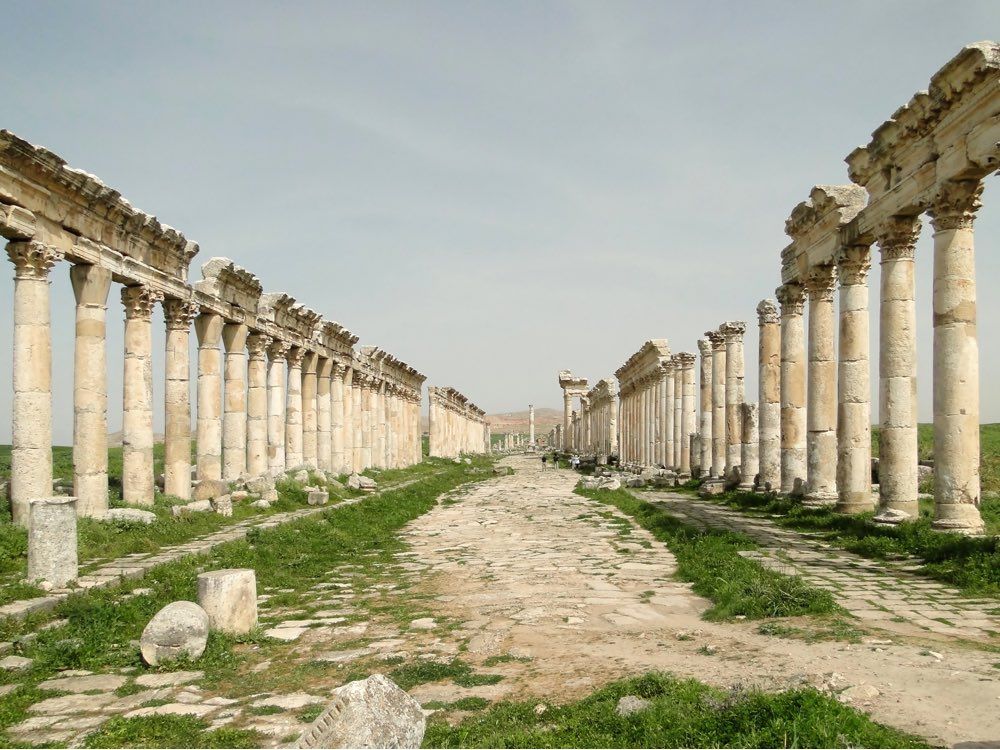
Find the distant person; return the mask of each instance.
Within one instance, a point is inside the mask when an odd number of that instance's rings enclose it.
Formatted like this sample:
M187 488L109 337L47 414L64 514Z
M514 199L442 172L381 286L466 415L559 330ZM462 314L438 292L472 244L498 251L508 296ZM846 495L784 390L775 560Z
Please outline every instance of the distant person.
M547 455L543 454L541 457L541 461L543 466L543 470L545 470L547 462Z
M580 464L580 460L577 455L573 455L570 461L571 467L572 469L577 470Z

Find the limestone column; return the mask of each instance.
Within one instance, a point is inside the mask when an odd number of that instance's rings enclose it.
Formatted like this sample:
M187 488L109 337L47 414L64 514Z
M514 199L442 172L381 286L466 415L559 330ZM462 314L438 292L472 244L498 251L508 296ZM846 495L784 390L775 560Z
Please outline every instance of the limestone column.
M165 376L164 494L186 500L191 497L191 415L190 392L190 361L189 346L191 325L199 311L198 305L190 300L170 299L163 302L163 309L166 327Z
M384 381L376 383L373 389L372 400L374 412L373 426L373 465L383 469L386 465L386 451L387 441L386 426L385 389L386 385Z
M532 446L536 445L535 444L535 420L534 409L533 405L529 404L529 441Z
M809 306L808 334L807 478L804 503L811 506L833 505L836 501L836 461L837 449L836 426L836 401L837 377L835 351L833 293L835 282L835 268L831 265L821 265L813 268L804 284Z
M876 522L891 523L917 518L918 514L917 491L918 482L917 471L918 450L917 431L915 279L914 268L914 248L920 229L919 217L893 217L877 232L881 255L879 392L880 398L880 454L879 469L880 491Z
M302 463L311 468L318 468L317 428L318 424L317 411L317 373L318 353L310 351L306 351L303 356L302 365Z
M867 276L870 266L870 252L868 246L843 247L838 258L839 299L838 396L837 434L837 512L854 513L872 510L875 506L871 490L871 428L868 295Z
M248 335L246 344L249 355L247 373L248 384L247 397L247 419L246 474L255 477L268 473L268 397L266 352L272 338L258 333Z
M609 455L618 455L620 452L620 445L618 433L618 423L619 397L613 393L608 409L606 425L606 430L609 447Z
M563 430L563 450L568 451L572 448L570 425L572 406L572 395L564 389L564 407Z
M648 466L648 460L649 431L648 416L648 384L643 380L639 382L638 415L639 428L638 461L641 466Z
M361 395L361 466L363 470L372 466L372 423L374 407L372 396L373 379L365 375L362 380Z
M273 340L267 347L268 362L267 385L268 410L267 421L267 461L269 473L275 476L283 473L286 469L285 440L285 372L286 360L290 346L279 340Z
M287 372L285 436L286 470L294 470L304 465L303 443L304 436L303 423L302 365L306 351L298 346L289 349L286 359L287 363Z
M725 383L726 359L725 338L720 331L709 331L705 333L712 347L712 422L711 445L712 455L710 477L717 480L723 478L725 471L726 450L725 431Z
M76 301L76 316L74 378L74 429L73 436L74 494L77 498L76 511L79 515L98 518L104 515L108 506L108 457L106 343L106 321L107 299L111 282L111 271L95 265L72 265L69 270Z
M931 212L934 231L933 348L933 394L935 477L935 511L934 528L968 534L981 534L985 528L980 513L979 372L974 239L973 225L984 185L978 181L943 184Z
M249 332L248 326L241 323L225 323L222 334L225 349L224 372L224 402L222 448L223 479L229 481L236 479L246 472L247 398L247 366L246 343Z
M778 306L774 300L764 299L757 305L759 329L758 386L759 453L759 488L764 491L778 491L781 483L781 418L780 389L781 357L780 353L781 341Z
M57 251L35 241L12 241L7 244L8 257L15 266L13 360L12 444L10 493L13 521L23 526L29 526L29 503L32 499L50 497L52 493L52 459L51 448L52 418L50 298L48 275L54 265L63 256Z
M806 474L806 377L803 314L804 293L800 284L790 283L777 288L776 295L781 308L780 328L781 342L780 385L781 421L781 480L780 491L784 494L802 494L805 488Z
M674 400L673 404L674 420L674 451L673 466L678 473L682 473L682 468L684 445L687 441L684 435L683 384L683 363L679 355L674 355L673 359L674 365Z
M345 414L344 381L345 369L344 365L331 361L332 366L330 386L331 406L331 470L338 475L345 473Z
M129 505L152 505L154 498L153 446L154 442L152 404L152 344L151 315L156 304L163 299L163 294L145 285L122 287L122 302L125 309L122 443L123 450L122 489L123 501Z
M363 421L362 374L356 370L353 370L351 395L352 399L353 441L352 469L355 473L359 473L364 469L362 440L363 432Z
M700 418L699 465L701 476L709 476L712 463L712 445L711 441L712 429L712 413L713 409L712 396L712 345L709 339L699 339L697 343L700 355L700 405Z
M743 403L742 408L742 423L740 481L739 489L747 491L754 491L759 471L759 446L758 403Z
M324 357L319 359L317 366L317 436L316 440L317 462L317 467L324 472L329 472L333 471L332 457L331 422L332 417L331 396L331 383L332 361L328 358Z
M681 411L682 417L680 471L680 477L691 477L691 445L690 436L696 432L695 417L695 380L694 365L696 358L694 354L687 352L682 352L677 355L681 367L682 383L682 406Z
M719 328L725 337L726 345L726 457L725 477L728 483L736 479L736 471L740 464L742 449L742 405L744 401L744 368L743 341L746 325L743 321L730 321Z
M196 459L198 480L220 480L222 476L222 368L220 346L224 319L220 315L205 311L194 320L198 343L197 407Z

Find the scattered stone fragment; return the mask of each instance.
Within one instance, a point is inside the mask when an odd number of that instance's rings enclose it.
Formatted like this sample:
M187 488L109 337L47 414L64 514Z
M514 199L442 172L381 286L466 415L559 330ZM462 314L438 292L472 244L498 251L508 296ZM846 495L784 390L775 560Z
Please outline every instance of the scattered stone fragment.
M633 695L626 695L619 699L616 708L617 715L622 716L628 716L643 711L651 705L649 701Z
M880 695L880 691L872 685L858 685L847 688L837 695L838 700L845 703L861 703L872 700Z
M176 672L154 673L145 674L135 678L135 684L142 687L155 688L179 685L201 679L205 674L201 671L174 671Z
M32 659L24 657L11 655L0 659L0 669L11 671L22 671L28 669L32 665L33 661Z
M185 655L193 659L199 658L205 650L209 628L209 618L204 609L195 603L186 601L178 601L167 605L152 618L143 631L140 640L141 654L148 665L155 666L166 660L176 658Z
M41 682L38 687L41 689L73 693L83 693L93 691L108 692L116 690L127 682L127 678L120 675L99 674L86 676L69 676L52 679Z
M212 509L218 514L225 517L231 517L233 514L233 503L230 495L226 494L216 498L211 501Z
M208 615L211 628L230 634L247 634L257 625L258 614L255 571L251 569L223 569L199 574L197 579L198 589L198 602Z
M410 622L410 628L421 630L430 630L436 628L436 621L432 618L421 618Z
M228 483L221 480L207 479L203 479L193 486L191 497L192 501L207 501L226 494L229 492L229 488Z
M287 710L299 709L309 705L323 703L327 700L323 697L300 692L283 695L276 695L258 699L250 704L252 707L275 706Z
M213 508L212 504L210 500L203 500L177 505L171 507L172 516L178 517L186 513L201 512L210 512Z
M259 509L265 510L271 508L271 503L267 500L261 499L250 503L250 506Z
M112 508L107 511L103 519L107 521L116 521L141 524L150 525L156 522L157 518L156 514L150 511L132 508Z
M309 505L314 506L323 505L327 504L329 497L327 492L319 489L309 490L307 497L307 501Z
M372 479L364 475L353 474L349 477L347 486L351 489L369 492L377 490L377 483Z

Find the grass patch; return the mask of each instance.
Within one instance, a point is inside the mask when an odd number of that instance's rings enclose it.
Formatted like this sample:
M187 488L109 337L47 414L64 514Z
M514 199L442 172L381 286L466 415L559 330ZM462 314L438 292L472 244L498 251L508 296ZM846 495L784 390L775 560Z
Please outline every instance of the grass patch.
M484 674L476 673L471 666L459 659L455 659L450 662L440 662L428 661L405 665L396 669L389 673L389 677L403 690L408 690L419 684L449 680L463 687L470 687L495 684L503 679L502 675Z
M842 613L830 593L810 586L800 578L777 573L741 556L739 551L755 549L757 545L747 536L729 532L697 529L681 522L663 510L634 496L626 490L578 490L579 494L597 501L614 506L630 517L668 547L678 560L678 577L693 583L695 592L710 599L715 605L704 614L706 619L717 620L741 616L751 619Z
M327 706L320 704L306 707L297 713L297 718L301 721L307 723L313 723L323 713Z
M503 702L454 726L432 719L424 739L424 747L862 747L928 747L923 739L876 723L863 714L810 688L771 694L754 691L723 692L693 680L681 680L665 674L654 673L613 683L582 700L536 713L535 702ZM626 717L617 716L615 709L619 698L634 694L652 702L648 709Z
M187 747L210 748L255 748L261 746L264 738L256 731L222 727L215 730L209 730L207 722L193 717L179 716L153 716L138 718L113 718L106 722L95 732L86 737L84 747L89 748L180 748Z

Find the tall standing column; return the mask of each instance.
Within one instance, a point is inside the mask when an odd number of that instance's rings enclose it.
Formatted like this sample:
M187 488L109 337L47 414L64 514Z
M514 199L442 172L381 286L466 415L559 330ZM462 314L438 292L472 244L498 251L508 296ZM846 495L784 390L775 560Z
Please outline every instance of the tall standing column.
M345 368L342 364L331 361L332 365L330 388L331 394L331 470L338 475L346 473L345 458L345 411L344 384Z
M682 352L677 355L680 364L682 376L682 406L681 410L682 418L681 443L680 477L691 477L691 445L690 436L696 432L695 417L695 380L694 365L696 358L694 354L687 352Z
M880 326L880 362L879 375L880 417L879 506L875 521L892 524L918 517L917 491L918 487L917 468L918 452L917 429L915 279L914 268L914 250L920 227L919 217L893 217L877 232L881 255Z
M684 433L683 388L683 363L678 354L672 357L674 364L674 399L673 403L674 421L673 437L674 441L674 449L673 466L678 473L682 473L683 452L685 440Z
M29 503L32 499L49 497L52 493L52 459L51 448L52 418L50 297L48 275L54 265L63 256L57 251L35 241L12 241L7 244L8 257L15 266L13 362L12 446L10 498L14 522L24 526L29 525Z
M759 328L758 385L759 457L759 488L765 491L778 491L781 481L781 419L780 388L781 358L780 354L781 338L779 323L779 310L776 302L765 298L757 306Z
M868 296L867 277L870 266L870 252L868 247L859 245L843 248L838 258L839 292L839 316L837 448L837 512L854 513L873 510L874 504L871 488L871 429Z
M275 476L283 473L286 469L285 436L285 379L286 359L290 346L286 343L275 339L267 346L268 363L267 386L268 399L267 440L268 472Z
M671 358L661 364L661 368L664 385L664 438L665 442L664 449L664 463L666 469L673 470L677 469L674 460L674 404L675 394L674 363Z
M363 470L372 466L372 423L374 407L372 396L373 380L365 375L362 380L361 393L361 466Z
M618 455L620 452L620 446L618 432L618 424L619 396L613 391L610 405L608 409L606 425L606 430L609 447L609 455Z
M379 468L386 467L387 430L385 381L375 383L372 396L374 412L373 429L373 465Z
M236 479L246 472L247 396L247 367L246 342L249 332L248 326L241 323L225 323L222 334L225 349L224 372L224 401L222 447L223 479L228 481Z
M191 495L191 415L190 392L190 355L189 350L191 325L199 311L198 305L190 300L170 299L162 303L166 327L165 370L164 494L187 500Z
M780 329L781 343L780 383L781 425L781 484L780 489L783 494L801 494L805 491L806 471L806 380L803 308L804 295L800 284L790 283L777 288L776 295L781 307Z
M563 450L568 451L572 449L571 432L572 395L568 391L564 390L564 407L563 430Z
M808 324L807 482L804 503L811 506L826 506L836 503L836 466L837 444L836 432L837 412L835 395L837 387L834 324L833 293L835 282L835 269L831 264L812 268L805 284L809 307Z
M217 313L203 312L194 320L198 343L197 413L196 451L197 475L199 480L220 480L222 476L222 366L219 346L223 327L223 319Z
M743 321L730 321L719 328L726 340L726 462L725 477L728 483L737 480L737 470L740 465L742 449L742 405L744 401L744 368L743 341L746 325Z
M639 383L639 410L638 414L639 422L639 461L640 465L645 466L649 465L649 432L648 409L648 383L644 380Z
M143 285L122 288L122 301L125 311L122 443L123 447L122 493L124 502L129 505L153 505L155 480L153 466L153 450L154 442L152 404L152 346L151 315L156 304L163 299L162 293Z
M331 424L332 415L331 396L331 384L332 360L324 357L319 360L317 367L317 436L316 440L317 462L317 467L324 472L329 472L333 470Z
M707 338L697 340L700 356L700 441L699 445L700 449L699 463L701 476L709 476L712 463L712 414L713 410L712 395L712 344Z
M935 475L935 528L969 534L980 534L985 530L980 511L979 374L974 238L973 224L984 185L978 181L942 184L931 213L934 230L934 285L933 394Z
M352 387L351 392L352 404L353 436L352 469L356 474L364 470L362 443L363 439L363 400L362 395L363 391L362 384L363 375L355 369L352 376Z
M721 480L725 473L726 451L725 429L726 403L725 393L726 375L726 361L725 338L720 331L709 331L705 333L709 341L712 349L712 381L711 460L710 478Z
M303 425L302 414L303 408L302 385L302 367L303 359L306 353L304 349L297 347L289 348L286 356L287 366L287 372L285 438L286 470L292 470L300 467L304 464L303 447Z
M247 337L248 360L247 421L246 472L253 478L268 473L268 397L266 351L271 342L270 337L254 332Z
M535 420L534 409L533 405L529 404L529 441L532 447L535 445Z
M758 403L744 403L741 408L742 413L741 420L742 424L740 480L739 489L752 492L757 485L759 470L759 446Z
M302 366L302 463L311 468L318 468L317 428L318 424L317 411L317 373L318 353L307 350L303 355Z
M661 364L657 373L658 391L657 414L660 427L660 438L658 458L658 463L665 468L670 468L670 447L672 443L672 435L670 429L670 424L668 402L668 377L666 369Z
M72 265L69 270L76 301L76 325L74 371L74 429L73 436L74 494L77 498L76 513L81 516L102 518L108 507L108 455L106 350L106 321L107 299L111 282L111 272L99 266L91 265Z

